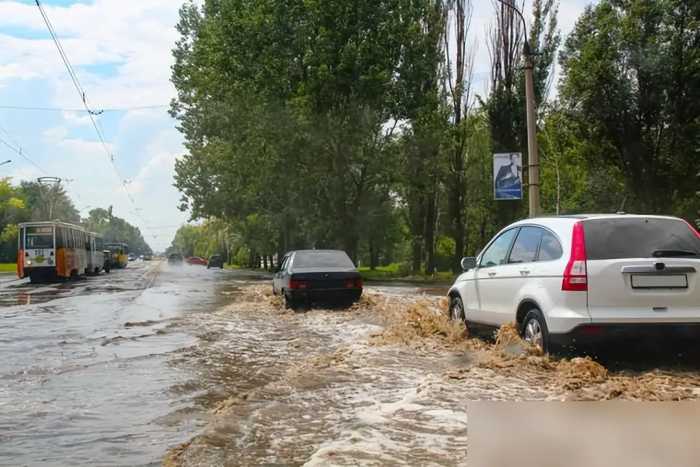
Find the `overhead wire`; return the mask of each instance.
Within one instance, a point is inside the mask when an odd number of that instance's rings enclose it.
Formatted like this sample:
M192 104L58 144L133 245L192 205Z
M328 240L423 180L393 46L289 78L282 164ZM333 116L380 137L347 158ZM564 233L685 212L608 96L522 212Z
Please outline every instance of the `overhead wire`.
M157 105L150 105L127 107L106 108L97 110L87 110L84 108L71 108L31 106L0 105L0 109L7 110L32 111L63 112L86 112L91 113L94 115L99 115L104 113L125 112L141 110L148 110L152 109L165 108L171 106L168 104L161 104Z
M25 153L19 145L15 146L11 144L1 137L0 138L0 143L2 144L21 157L38 169L42 173L47 176L47 172L39 165L30 158ZM9 132L3 131L5 133L9 136Z
M9 143L4 138L0 137L0 144L5 146L35 167L44 175L49 175L44 168L43 168L25 153L21 145L1 124L0 129L8 138L12 140L14 144ZM85 205L77 190L73 190L73 193L82 207ZM62 181L66 183L66 185L70 185L75 180L64 179Z
M52 39L56 47L83 105L85 111L88 115L111 166L118 178L124 192L134 207L139 208L135 200L126 185L125 180L118 168L115 161L116 157L108 146L100 126L95 118L97 113L90 108L86 94L70 61L47 14L39 0L34 0L40 12ZM145 223L145 219L138 213L135 215Z

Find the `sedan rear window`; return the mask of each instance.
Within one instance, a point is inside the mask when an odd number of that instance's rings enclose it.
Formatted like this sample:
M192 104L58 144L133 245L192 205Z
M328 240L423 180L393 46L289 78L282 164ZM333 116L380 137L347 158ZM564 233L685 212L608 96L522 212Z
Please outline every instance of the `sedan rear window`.
M337 268L354 268L355 266L346 253L342 251L300 251L295 254L293 262L293 268L322 268L326 267Z
M612 219L591 219L583 222L587 256L589 260L598 260L628 258L644 258L674 256L700 256L700 240L684 221L672 219L644 218L614 218Z

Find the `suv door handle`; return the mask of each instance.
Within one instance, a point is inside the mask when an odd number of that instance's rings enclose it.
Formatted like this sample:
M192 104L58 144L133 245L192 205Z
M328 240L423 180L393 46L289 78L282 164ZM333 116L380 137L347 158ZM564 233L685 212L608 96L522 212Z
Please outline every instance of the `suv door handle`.
M520 270L521 275L524 275L525 276L530 274L530 270Z
M488 276L490 277L494 277L496 274L496 272L488 272Z

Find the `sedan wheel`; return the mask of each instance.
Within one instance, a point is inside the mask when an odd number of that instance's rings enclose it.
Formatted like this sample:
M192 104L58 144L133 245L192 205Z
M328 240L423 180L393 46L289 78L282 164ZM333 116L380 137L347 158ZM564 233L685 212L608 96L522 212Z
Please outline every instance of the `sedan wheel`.
M285 308L287 309L296 310L297 306L297 302L295 300L288 296L288 294L283 292Z
M454 321L464 321L465 319L464 308L462 300L459 296L453 296L450 301L450 319Z

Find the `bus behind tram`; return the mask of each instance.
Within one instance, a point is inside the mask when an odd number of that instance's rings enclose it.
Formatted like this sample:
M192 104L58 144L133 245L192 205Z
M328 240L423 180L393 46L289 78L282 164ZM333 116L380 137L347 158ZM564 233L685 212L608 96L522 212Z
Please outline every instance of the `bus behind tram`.
M128 262L129 249L127 243L118 243L109 243L105 245L105 248L111 252L111 267L121 269L127 267Z

